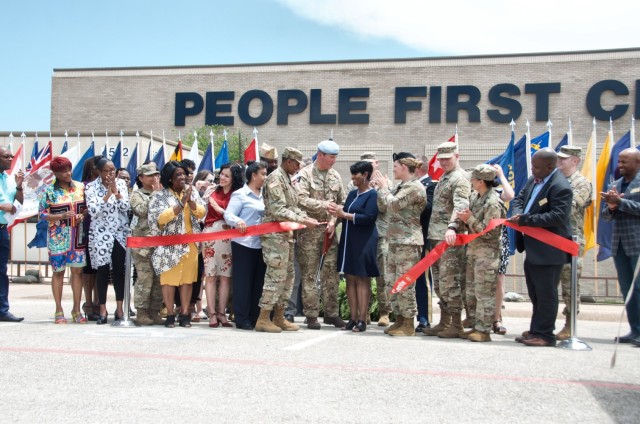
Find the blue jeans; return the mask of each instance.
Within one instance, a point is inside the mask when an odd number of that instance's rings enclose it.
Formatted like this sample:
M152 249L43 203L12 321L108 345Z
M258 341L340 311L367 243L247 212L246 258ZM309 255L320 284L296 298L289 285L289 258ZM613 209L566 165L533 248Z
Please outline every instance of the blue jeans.
M620 244L614 257L614 262L618 276L618 280L622 294L626 298L630 290L634 272L639 255L627 255L624 251L622 244ZM627 317L632 334L640 335L640 282L636 279L634 290L626 307Z
M8 299L9 285L9 281L7 273L7 267L10 249L10 239L9 234L6 228L2 228L0 231L0 316L6 315L9 311L9 303Z

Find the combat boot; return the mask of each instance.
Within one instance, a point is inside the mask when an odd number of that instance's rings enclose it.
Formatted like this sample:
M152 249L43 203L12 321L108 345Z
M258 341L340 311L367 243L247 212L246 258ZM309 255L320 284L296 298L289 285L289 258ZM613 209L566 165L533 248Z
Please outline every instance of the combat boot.
M424 335L431 336L437 336L439 332L443 331L449 328L451 321L451 316L447 310L441 310L441 315L440 322L435 326L431 328L424 328L422 331Z
M321 329L321 325L319 322L317 317L307 317L306 324L307 322L307 328L310 329L315 330L319 330Z
M404 319L400 314L399 317L398 315L394 324L393 324L388 328L384 330L384 333L387 334L392 330L394 330L402 326Z
M491 341L490 333L486 333L477 331L473 331L472 333L468 335L467 339L474 342L487 342Z
M285 319L284 312L284 308L276 306L274 310L274 315L273 324L279 327L284 331L297 331L301 328L297 325L292 323Z
M160 310L158 309L149 309L149 315L154 325L163 325L164 321L160 314Z
M471 330L464 331L464 330L459 333L459 338L467 339L470 335L476 331L475 329L469 329Z
M381 314L378 321L378 326L382 327L386 327L389 326L390 321L389 320L389 315L387 314Z
M403 318L402 324L398 328L390 330L387 335L394 336L415 336L415 330L413 326L413 319Z
M437 336L441 338L458 338L460 333L464 331L461 320L461 312L459 311L451 314L451 325L447 329L437 333Z
M331 317L327 317L325 316L323 322L324 320L324 324L331 325L332 325L337 328L343 328L346 326L346 322L343 321L340 316Z
M570 317L566 315L566 319L565 324L561 331L556 334L556 339L559 340L566 340L570 338L571 336L571 330Z
M276 333L281 333L282 329L274 324L270 319L270 315L271 311L263 308L261 308L259 317L256 323L255 327L255 331L263 332Z
M155 324L154 323L149 314L149 312L147 308L137 308L137 315L136 322L140 325L146 326Z

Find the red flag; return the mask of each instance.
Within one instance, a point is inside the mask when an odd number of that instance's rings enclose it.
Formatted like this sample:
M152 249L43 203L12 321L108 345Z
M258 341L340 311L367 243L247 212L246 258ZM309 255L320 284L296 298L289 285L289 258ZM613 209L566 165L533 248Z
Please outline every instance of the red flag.
M437 181L441 178L444 173L444 171L440 166L439 162L436 157L437 157L437 153L432 156L429 162L429 168L428 173L433 181ZM456 134L447 141L456 143Z
M256 161L258 160L257 153L257 142L255 138L254 138L247 148L245 149L244 154L244 163L246 164L250 161Z
M9 176L13 176L18 170L23 169L23 162L22 151L23 147L24 146L20 145L12 160L11 166L9 170L8 171Z

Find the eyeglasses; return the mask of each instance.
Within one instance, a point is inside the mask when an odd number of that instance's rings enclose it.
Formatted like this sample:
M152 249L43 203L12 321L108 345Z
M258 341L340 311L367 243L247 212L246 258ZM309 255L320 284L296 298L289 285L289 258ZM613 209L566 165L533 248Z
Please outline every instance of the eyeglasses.
M11 159L15 156L10 154L8 155L4 155L0 156L1 157L5 159Z

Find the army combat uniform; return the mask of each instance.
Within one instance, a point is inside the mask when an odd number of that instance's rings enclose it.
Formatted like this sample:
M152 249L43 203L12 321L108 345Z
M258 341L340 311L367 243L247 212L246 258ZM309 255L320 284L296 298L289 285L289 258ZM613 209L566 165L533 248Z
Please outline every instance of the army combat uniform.
M300 208L305 211L310 218L314 218L319 222L336 221L326 210L330 201L343 206L346 196L339 173L331 168L325 171L320 171L314 163L302 169L299 173L299 180L296 186ZM326 227L321 226L314 228L299 230L296 252L301 271L302 300L305 314L308 318L318 318L320 310L320 297L316 285L316 274L320 260ZM339 282L337 270L337 238L334 239L326 255L320 277L325 320L339 316L338 301L338 292Z
M496 305L496 289L501 249L500 243L501 227L497 227L486 234L475 239L468 244L466 252L466 290L467 304L469 311L473 311L475 322L474 330L483 333L488 336L493 324ZM494 189L490 188L481 196L477 191L471 195L470 206L471 214L466 223L469 233L478 233L483 231L491 219L506 218L506 207Z
M387 291L390 291L394 283L421 259L423 240L420 223L420 215L427 202L426 193L423 186L415 177L399 184L392 189L382 188L378 191L380 202L386 205L389 222L387 234L389 252L388 256L386 280L387 284ZM414 335L413 320L417 312L416 308L415 287L412 285L401 292L390 296L392 306L398 318L402 317L400 325L387 331L391 335ZM403 334L402 322L409 330L407 334Z

